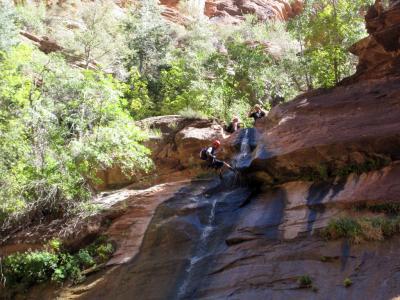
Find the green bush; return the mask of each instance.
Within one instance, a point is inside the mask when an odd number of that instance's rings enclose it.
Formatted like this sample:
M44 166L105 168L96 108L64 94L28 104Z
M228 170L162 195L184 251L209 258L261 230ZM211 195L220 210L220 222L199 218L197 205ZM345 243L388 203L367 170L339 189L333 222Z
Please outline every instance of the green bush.
M13 46L18 43L17 35L18 33L18 29L16 24L17 22L15 9L11 5L4 2L0 0L0 59L1 57L1 52L10 50L9 49Z
M351 279L349 278L345 278L345 281L344 279L343 284L346 288L351 286L353 283Z
M323 234L326 238L331 239L336 239L344 237L347 238L355 238L355 237L360 235L361 233L361 227L359 223L354 219L348 217L344 217L336 220L333 220L329 222L327 227L324 229Z
M85 278L82 274L82 270L95 266L108 260L114 251L112 244L100 239L85 248L81 249L76 254L71 254L65 251L61 251L59 241L53 240L48 243L45 250L28 251L23 253L17 253L7 256L2 261L2 267L5 285L11 289L16 287L27 288L35 284L48 281L61 282L68 280L74 283L80 282Z
M378 216L373 217L362 217L356 218L344 217L332 220L328 224L328 226L321 231L321 235L328 240L332 240L342 238L348 238L351 242L358 243L365 241L378 241L391 236L400 232L400 217L391 218Z
M46 251L30 251L23 254L14 254L6 257L3 262L3 272L6 284L12 286L18 284L20 284L29 286L35 283L43 282L49 280L57 267L59 262L59 258L57 254Z
M96 180L97 171L117 165L130 174L148 170L153 166L149 156L150 152L142 143L148 138L147 134L135 126L134 122L126 110L120 83L112 77L101 72L77 70L71 67L60 57L56 55L47 56L29 47L22 45L7 53L0 63L2 74L0 81L0 170L3 175L0 181L0 220L3 226L9 226L12 222L27 219L54 218L75 212L77 208L91 199L91 186ZM40 85L34 83L38 75L41 79Z
M80 264L84 267L90 267L94 265L95 263L95 261L93 257L90 252L86 249L81 249L77 254L77 258Z
M17 6L16 9L17 13L18 21L23 29L34 34L43 35L47 34L46 21L47 11L45 3L37 3L39 4L30 5L29 8L25 6Z
M188 109L183 109L177 113L183 117L190 119L207 119L207 118L204 113L197 111L194 110L190 108L186 108Z
M312 286L312 280L310 276L308 275L303 275L298 278L298 283L300 288L311 288Z

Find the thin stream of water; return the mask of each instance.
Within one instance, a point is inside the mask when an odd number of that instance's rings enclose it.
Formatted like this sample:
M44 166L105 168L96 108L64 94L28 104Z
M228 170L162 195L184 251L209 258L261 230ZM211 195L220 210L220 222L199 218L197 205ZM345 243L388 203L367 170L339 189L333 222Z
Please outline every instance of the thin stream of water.
M251 158L251 154L250 139L251 129L244 129L243 132L243 136L241 140L240 148L240 152L236 155L235 159L234 159L236 167L239 169L243 167L248 163Z
M204 228L200 237L200 239L195 251L195 255L191 258L189 264L186 269L186 277L183 282L179 289L178 294L178 299L184 299L191 277L191 275L197 263L206 257L208 240L214 228L213 226L215 218L215 214L216 206L218 199L216 196L212 201L209 215L207 224ZM241 142L240 154L236 157L236 161L239 162L244 159L250 154L251 150L249 143L249 136L250 132L249 130L245 130L243 138Z
M206 252L207 248L208 238L213 230L213 225L215 217L215 211L217 202L217 198L215 198L212 203L208 220L207 224L204 229L201 235L199 243L195 251L196 255L191 258L188 266L185 271L187 275L184 281L179 289L178 295L178 299L182 299L185 294L190 280L190 276L195 265L201 260L205 257Z

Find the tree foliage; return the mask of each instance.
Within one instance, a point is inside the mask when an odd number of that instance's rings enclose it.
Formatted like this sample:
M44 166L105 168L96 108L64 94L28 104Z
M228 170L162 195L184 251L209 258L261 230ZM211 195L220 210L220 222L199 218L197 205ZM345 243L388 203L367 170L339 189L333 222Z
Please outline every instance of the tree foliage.
M17 44L18 40L17 38L16 13L14 8L5 2L0 1L0 53L9 50L9 48Z
M158 3L154 0L147 1L143 1L135 8L131 12L125 20L123 26L129 50L126 57L126 63L129 69L135 66L139 69L140 74L149 76L155 74L159 65L163 62L171 43L170 30L165 21L161 17L160 9Z
M61 57L54 55L47 56L26 46L21 46L8 53L0 63L0 67L3 71L0 82L0 101L1 113L0 118L1 136L0 169L4 175L0 180L0 211L3 217L14 213L59 214L66 214L78 203L89 199L91 182L96 180L96 171L116 164L127 170L148 170L152 164L148 157L149 151L141 144L147 136L137 128L124 108L124 100L118 83L109 75L88 70L82 71L69 67Z
M348 51L348 48L365 34L363 15L362 13L368 5L372 4L372 0L358 0L354 1L340 0L306 0L303 13L289 22L288 28L299 43L301 49L300 56L300 62L303 66L301 70L309 88L320 87L329 87L336 84L345 77L350 75L354 70L356 61Z

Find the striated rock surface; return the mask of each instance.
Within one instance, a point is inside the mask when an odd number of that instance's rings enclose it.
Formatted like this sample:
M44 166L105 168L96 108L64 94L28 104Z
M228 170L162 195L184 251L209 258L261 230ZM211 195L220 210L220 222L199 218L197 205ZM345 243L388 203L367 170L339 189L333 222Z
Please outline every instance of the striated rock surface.
M256 175L271 177L273 183L292 180L299 178L329 177L348 172L350 168L358 169L378 167L386 164L392 160L400 159L400 137L399 133L400 123L400 81L394 78L382 81L370 82L363 82L355 85L338 87L328 91L302 95L292 102L274 108L263 122L258 123L258 129L255 137L257 146L253 152L246 168L252 173L260 172Z
M205 15L207 16L216 22L234 24L243 20L245 15L252 14L256 16L261 21L269 20L271 19L283 21L295 16L301 12L303 8L303 1L301 0L292 1L282 0L206 0L205 5Z
M400 1L390 1L389 5L390 9L385 10L380 0L375 5L370 8L366 16L366 27L370 35L353 46L350 51L359 57L359 65L357 69L357 73L347 81L353 82L358 80L382 78L389 76L400 76Z
M263 191L253 187L233 187L221 185L216 181L186 185L172 197L159 205L144 236L140 251L134 259L123 265L95 276L85 285L63 290L60 295L63 299L73 298L77 294L79 299L130 299L134 295L139 299L342 299L389 299L400 293L400 288L397 283L400 273L394 266L398 262L397 249L400 245L400 238L396 237L388 241L354 245L345 240L327 242L314 233L326 225L331 218L346 213L361 215L366 213L353 211L350 207L359 201L382 202L398 201L400 168L397 162L382 170L351 176L344 180L318 183L299 181L286 183ZM309 275L318 289L317 293L299 287L297 278L304 275ZM350 277L354 287L346 289L343 285L343 279Z
M191 3L203 11L204 15L211 19L214 22L220 24L237 24L244 20L245 15L251 14L256 16L258 20L262 21L274 19L275 20L285 21L301 12L303 8L303 0L297 0L293 1L285 0L204 0L194 1L192 0ZM180 5L185 2L181 0L161 0L160 4L165 6L164 16L171 21L181 24L186 24L190 17L185 16L180 10Z

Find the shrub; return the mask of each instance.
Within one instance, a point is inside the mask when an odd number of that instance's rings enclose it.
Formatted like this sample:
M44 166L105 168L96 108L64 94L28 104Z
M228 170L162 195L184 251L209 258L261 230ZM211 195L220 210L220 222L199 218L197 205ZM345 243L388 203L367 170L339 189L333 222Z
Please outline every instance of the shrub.
M206 119L207 117L204 113L197 111L194 110L190 108L187 108L182 110L177 113L183 117L190 119Z
M322 234L327 238L330 239L336 239L344 237L347 238L353 238L353 239L361 233L361 227L359 223L355 220L351 218L345 217L334 220L333 220L329 222L327 227L323 230Z
M132 175L137 171L145 171L151 168L152 162L149 156L150 152L142 143L148 138L146 133L137 128L132 119L124 108L124 100L117 80L100 72L73 69L60 57L56 55L47 56L26 46L22 45L5 55L5 59L0 61L2 76L0 83L0 171L3 175L0 180L0 219L4 228L16 222L54 218L77 212L77 208L86 206L80 205L91 199L91 184L96 181L97 170L117 165ZM40 85L35 83L40 76Z
M348 238L351 242L358 243L365 241L379 241L392 236L395 234L400 232L400 217L391 218L385 217L378 216L374 217L365 217L355 218L345 217L333 220L328 223L328 226L321 231L321 235L328 240L342 238Z
M0 2L0 53L3 51L7 51L18 42L17 36L18 34L18 29L16 23L16 13L12 6L1 1Z
M22 254L18 253L6 257L3 262L3 272L6 280L5 281L7 285L13 286L19 284L25 286L29 286L35 283L38 283L46 281L51 278L51 277L58 265L59 259L57 254L46 251L29 251Z
M300 288L311 288L312 286L312 280L310 276L308 275L303 275L298 278L298 283Z
M73 254L66 252L60 251L61 244L57 240L52 240L47 244L56 249L28 251L23 253L16 253L8 256L3 259L2 264L3 273L5 285L11 289L16 287L27 288L35 284L47 281L62 282L68 279L74 283L80 282L85 278L82 274L82 270L108 260L114 251L113 245L102 240L97 241Z
M385 204L380 204L366 205L366 207L365 208L373 212L380 213L384 213L390 215L399 215L400 213L400 203L383 203Z
M95 265L95 261L93 257L90 252L86 249L81 249L77 254L77 258L79 262L82 266L86 268Z
M24 30L28 31L32 33L40 35L44 35L48 32L45 24L46 22L47 11L45 3L37 3L39 4L30 5L29 8L25 6L17 6L16 11L17 9L17 14L18 20Z
M343 283L343 284L346 288L351 286L353 283L351 279L349 278L345 278L344 282Z

